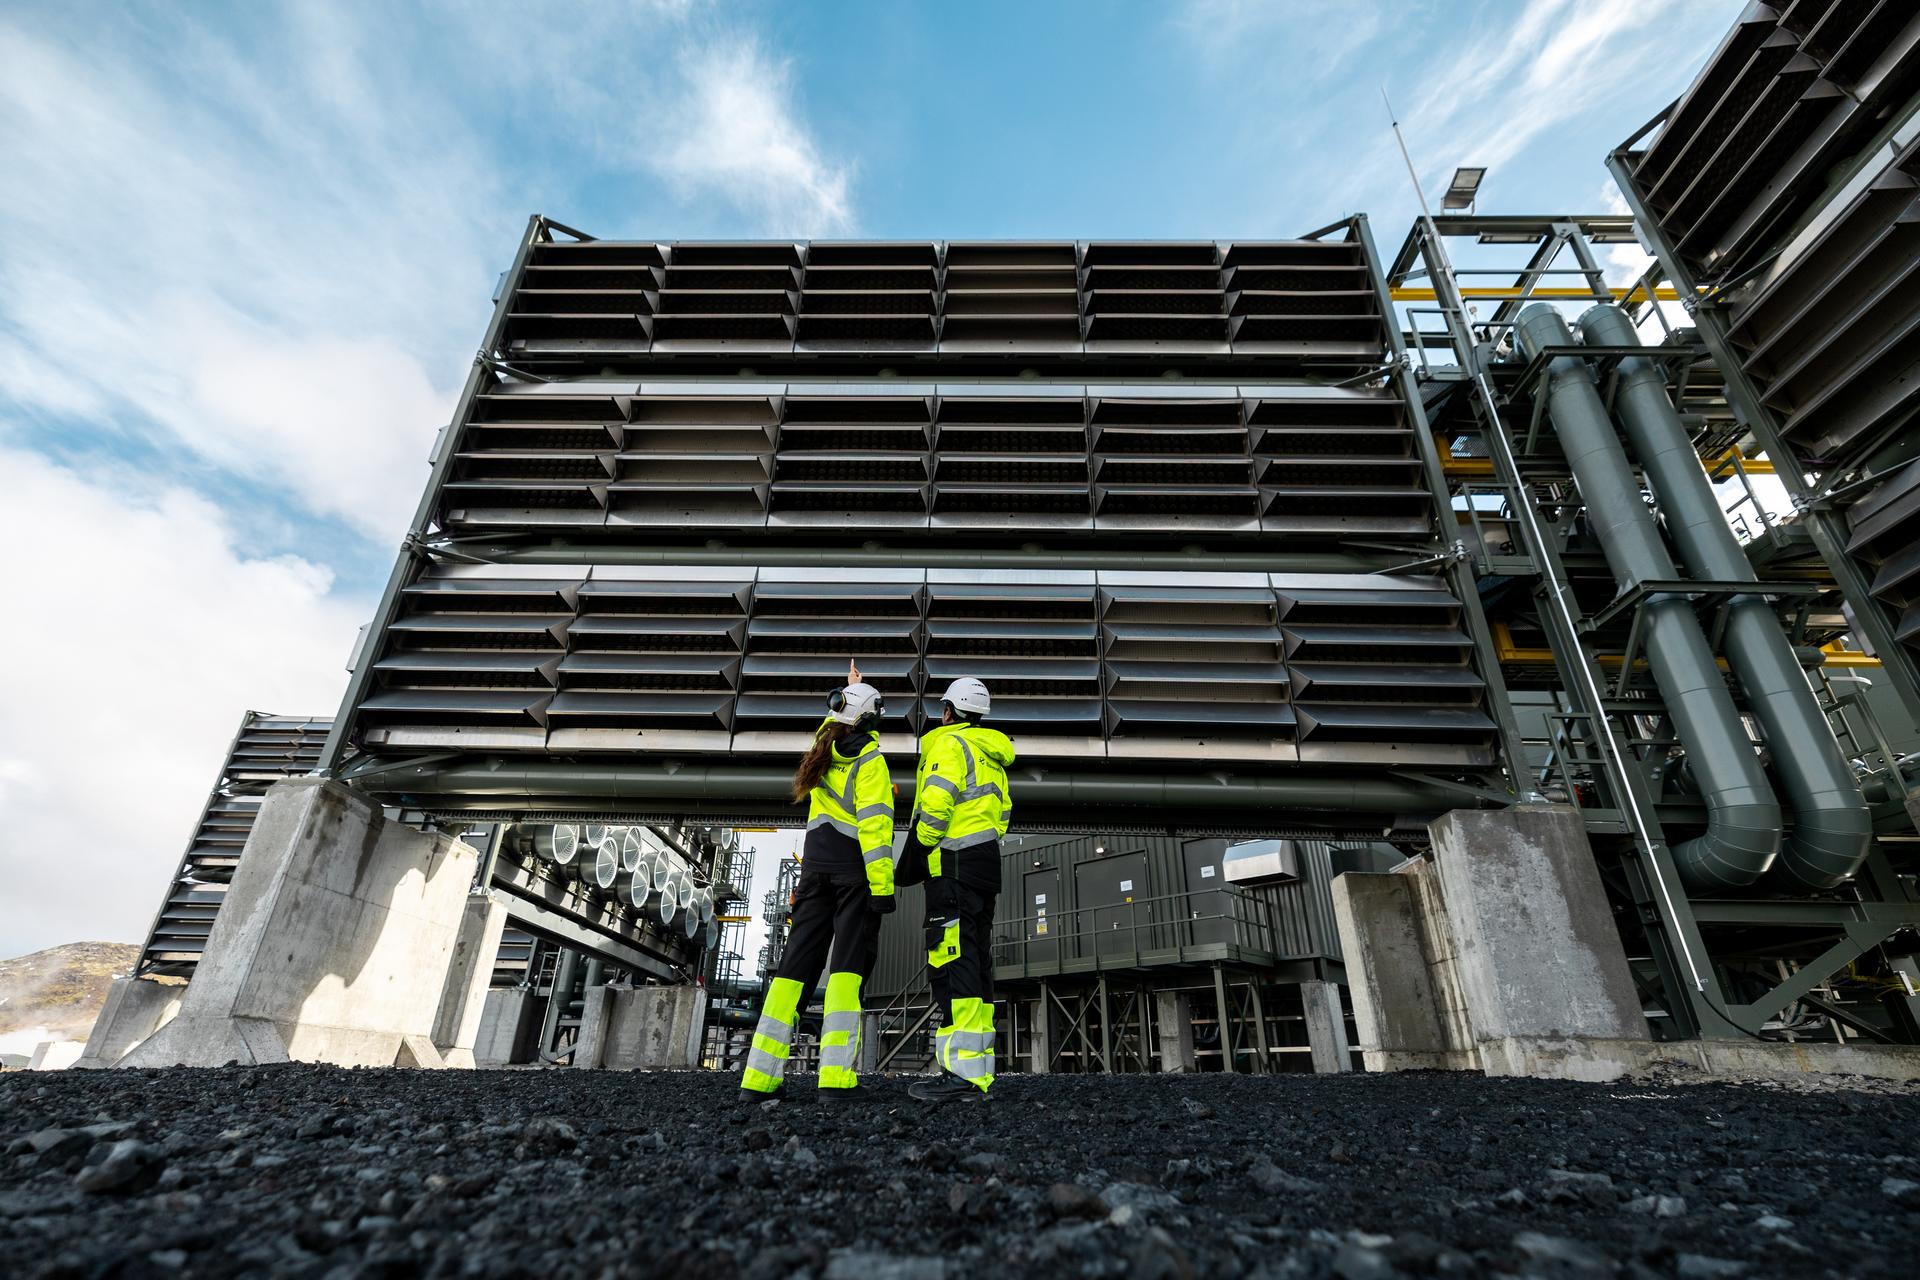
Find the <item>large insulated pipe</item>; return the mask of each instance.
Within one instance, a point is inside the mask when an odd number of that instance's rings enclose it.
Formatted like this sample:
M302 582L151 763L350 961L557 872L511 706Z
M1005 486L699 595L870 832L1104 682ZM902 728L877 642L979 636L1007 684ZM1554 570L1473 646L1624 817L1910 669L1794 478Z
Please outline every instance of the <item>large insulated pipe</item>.
M1734 596L1727 601L1723 650L1769 745L1773 772L1795 821L1769 879L1783 888L1824 889L1839 884L1859 870L1873 840L1870 813L1859 786L1776 615L1763 596ZM1619 363L1615 407L1663 513L1666 530L1687 570L1701 579L1756 582L1754 569L1727 522L1668 394L1665 375L1648 359L1634 355ZM1582 340L1593 346L1634 346L1640 341L1630 320L1618 306L1602 303L1581 317Z
M1650 667L1707 805L1707 830L1699 836L1671 847L1682 878L1698 889L1729 889L1753 885L1773 862L1780 843L1781 812L1690 602L1681 596L1653 596L1642 606L1644 643ZM1566 354L1550 360L1547 409L1586 506L1593 532L1623 592L1649 580L1671 580L1680 577L1657 529L1584 359ZM1529 357L1545 348L1575 345L1563 319L1550 305L1534 304L1521 311L1516 332Z

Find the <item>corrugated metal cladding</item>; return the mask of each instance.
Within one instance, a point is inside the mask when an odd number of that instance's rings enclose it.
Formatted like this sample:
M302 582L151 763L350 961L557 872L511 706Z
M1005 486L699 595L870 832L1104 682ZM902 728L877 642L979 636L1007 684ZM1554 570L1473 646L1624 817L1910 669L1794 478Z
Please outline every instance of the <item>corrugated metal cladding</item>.
M1110 972L1147 973L1220 961L1258 969L1296 961L1343 959L1332 913L1331 880L1342 870L1387 868L1400 856L1349 842L1295 840L1299 878L1249 889L1226 884L1221 864L1227 839L1160 836L1019 836L1014 834L1003 853L994 932L996 979L1004 983L1044 977ZM882 999L923 984L922 889L902 889L898 909L883 925L880 954L867 992Z
M290 717L246 712L137 962L139 972L188 977L194 972L267 788L276 782L313 772L332 720Z
M1920 646L1920 466L1896 466L1915 455L1913 414L1920 408L1920 117L1913 102L1920 87L1920 4L1860 0L1751 4L1634 167L1634 182L1664 235L1703 284L1721 286L1731 309L1730 336L1793 449L1813 470L1837 474L1865 462L1885 478L1852 506L1850 551L1874 569L1874 593L1894 610L1902 640ZM1905 432L1905 447L1888 447Z
M920 731L951 678L981 676L1024 756L1469 766L1491 762L1493 732L1457 603L1438 576L1209 571L1208 549L1288 556L1336 550L1386 568L1434 538L1436 510L1405 403L1384 388L1387 339L1374 266L1351 228L1349 238L1271 243L832 244L538 243L510 294L494 368L449 439L444 486L430 502L435 530L498 564L431 559L406 584L351 725L354 744L376 755L453 750L581 755L635 751L783 757L801 746L852 655L888 697L889 731ZM1027 568L1034 547L1106 555L1115 568ZM1125 570L1137 550L1194 548L1193 571ZM740 568L674 556L712 543L740 554ZM775 567L798 548L827 566ZM969 568L935 567L962 549Z

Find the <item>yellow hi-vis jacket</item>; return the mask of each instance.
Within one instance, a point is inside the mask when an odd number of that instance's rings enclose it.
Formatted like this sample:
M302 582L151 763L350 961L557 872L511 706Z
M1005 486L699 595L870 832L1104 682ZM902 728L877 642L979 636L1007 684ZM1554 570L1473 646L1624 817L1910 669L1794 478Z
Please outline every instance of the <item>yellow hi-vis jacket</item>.
M808 831L825 825L857 842L863 858L870 893L881 898L894 894L893 829L893 796L889 770L880 751L877 731L864 737L834 744L828 769L810 793Z
M929 874L942 875L942 852L1000 840L1008 828L1012 807L1011 790L1006 771L1016 758L1012 741L998 730L963 722L936 728L921 738L921 756L916 778L916 839L928 849Z

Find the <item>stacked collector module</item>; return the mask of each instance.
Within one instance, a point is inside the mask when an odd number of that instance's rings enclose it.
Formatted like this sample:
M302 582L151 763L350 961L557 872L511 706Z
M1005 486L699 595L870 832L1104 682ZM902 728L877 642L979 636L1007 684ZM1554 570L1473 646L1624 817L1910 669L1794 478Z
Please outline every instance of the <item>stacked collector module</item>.
M502 296L457 420L443 437L419 520L356 674L332 760L356 784L434 812L562 812L781 817L783 780L852 658L886 696L889 750L939 719L938 692L964 674L993 688L996 722L1019 742L1030 818L1101 823L1068 788L1072 778L1203 777L1227 764L1250 780L1324 775L1329 812L1417 818L1441 805L1412 782L1362 798L1345 785L1400 768L1487 772L1496 761L1495 728L1458 590L1445 573L1432 447L1390 354L1384 289L1358 221L1310 239L1269 243L645 243L584 240L536 219ZM1228 823L1253 793L1230 789L1206 820Z

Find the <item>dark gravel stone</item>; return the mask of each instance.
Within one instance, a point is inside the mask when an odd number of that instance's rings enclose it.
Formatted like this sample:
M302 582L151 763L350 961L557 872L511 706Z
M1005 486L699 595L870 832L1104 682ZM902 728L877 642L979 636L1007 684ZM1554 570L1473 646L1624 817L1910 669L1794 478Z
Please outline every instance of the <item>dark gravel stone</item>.
M126 1139L114 1143L108 1148L103 1159L85 1166L74 1179L75 1186L81 1191L97 1194L108 1193L127 1194L155 1185L166 1166L165 1156L159 1149L136 1139Z
M425 1277L437 1280L547 1279L959 1280L961 1276L1266 1277L1270 1280L1413 1277L1854 1277L1904 1280L1920 1247L1919 1088L1838 1081L1796 1087L1637 1081L1592 1085L1429 1073L1388 1076L1001 1076L990 1107L928 1109L908 1100L906 1077L873 1077L858 1104L736 1106L737 1079L700 1073L352 1071L287 1064L276 1067L1 1075L0 1250L9 1280L168 1276ZM123 1179L112 1190L81 1191L87 1181Z
M1046 1199L1050 1211L1058 1218L1097 1218L1105 1216L1107 1209L1100 1198L1085 1188L1073 1183L1055 1183L1048 1188Z

